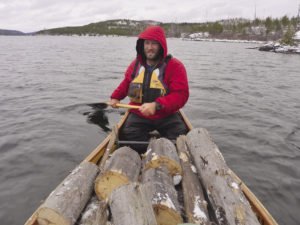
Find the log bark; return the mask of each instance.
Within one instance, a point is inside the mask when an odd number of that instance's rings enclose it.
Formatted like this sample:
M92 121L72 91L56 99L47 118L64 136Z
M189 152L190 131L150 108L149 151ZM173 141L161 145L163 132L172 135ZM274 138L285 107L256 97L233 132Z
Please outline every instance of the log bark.
M66 177L62 183L52 192L43 204L39 209L37 214L38 214L37 220L40 225L55 225L53 224L62 225L71 225L75 223L81 212L90 198L93 190L93 186L95 178L97 175L99 170L97 165L89 162L83 162L76 168L72 171L70 175Z
M180 160L183 172L182 185L184 197L184 204L185 214L189 222L195 224L206 225L210 224L209 220L209 216L207 208L207 203L205 199L203 191L196 169L191 160L186 144L186 136L181 135L177 139L176 145Z
M204 187L208 196L209 201L214 211L214 216L217 223L221 225L225 224L254 225L259 224L256 216L252 210L249 203L245 197L238 183L231 174L230 170L227 165L221 153L216 145L212 140L207 130L202 128L198 129L194 129L187 134L187 144Z
M155 217L150 200L147 197L147 189L142 185L135 183L130 183L132 184L125 185L113 191L109 199L109 203L111 211L113 221L114 225L157 225Z
M143 169L146 170L150 168L157 168L163 166L167 167L170 174L173 176L182 174L182 170L180 164L179 158L177 154L175 145L169 140L165 138L160 138L158 139L154 139L150 141L147 151L144 155L145 160L144 161Z
M143 172L142 177L142 182L145 186L148 191L148 199L151 200L152 206L153 207L157 222L160 225L171 225L181 223L182 221L180 206L178 202L177 193L174 187L173 182L172 176L168 174L168 169L163 167L161 168L154 168L156 169L151 168Z
M97 196L95 194L90 200L84 210L81 214L81 217L77 225L106 225L107 223L108 215L107 210L107 203L104 201L102 201L98 200Z
M104 167L104 171L100 173L95 182L95 191L99 199L103 200L107 199L113 190L121 186L130 183L128 182L133 182L137 181L139 174L141 166L141 158L137 152L128 147L123 147L116 150L109 159L106 163Z

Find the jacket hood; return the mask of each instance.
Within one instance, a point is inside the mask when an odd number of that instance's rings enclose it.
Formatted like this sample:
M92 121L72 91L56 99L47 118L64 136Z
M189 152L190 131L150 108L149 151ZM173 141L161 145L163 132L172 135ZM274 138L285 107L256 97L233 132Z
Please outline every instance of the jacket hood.
M144 58L144 48L143 43L144 45L144 40L153 40L158 41L162 48L162 54L164 59L167 55L167 45L165 33L163 29L159 26L148 26L144 31L139 34L136 46L136 49L138 56Z

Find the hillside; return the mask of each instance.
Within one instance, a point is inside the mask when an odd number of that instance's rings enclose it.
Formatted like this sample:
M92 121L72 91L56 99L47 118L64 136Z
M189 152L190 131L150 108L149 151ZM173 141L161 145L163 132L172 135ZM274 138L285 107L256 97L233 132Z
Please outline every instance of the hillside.
M19 31L13 30L0 29L0 35L11 35L15 36L16 35L25 35L25 33Z
M160 25L160 22L150 21L144 21L124 20L110 20L102 22L92 23L87 25L74 27L66 27L50 29L46 30L38 31L37 34L58 35L87 35L91 36L100 35L111 35L128 36L132 36L136 35L146 27L149 25Z
M73 27L66 27L44 30L38 31L37 34L42 35L87 35L91 36L104 35L136 36L138 34L149 25L159 25L164 28L168 37L188 37L192 34L196 33L201 36L201 35L205 38L235 39L248 40L259 40L263 41L270 40L277 40L283 37L286 32L294 32L300 29L300 23L296 17L289 18L286 16L278 19L274 19L269 17L263 20L258 19L254 20L249 20L240 18L216 21L217 22L195 23L165 23L154 21L139 21L122 19L118 20L111 20L88 24L88 25Z

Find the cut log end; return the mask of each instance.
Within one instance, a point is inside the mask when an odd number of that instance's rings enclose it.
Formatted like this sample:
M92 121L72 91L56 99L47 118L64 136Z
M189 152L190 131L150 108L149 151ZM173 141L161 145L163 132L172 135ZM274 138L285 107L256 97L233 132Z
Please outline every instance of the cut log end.
M107 171L96 179L95 184L95 191L97 195L100 200L105 200L109 197L112 192L112 191L121 186L129 183L128 177L122 174L121 171Z
M182 175L182 170L181 165L177 162L169 158L162 156L158 156L156 155L152 157L151 161L150 161L144 166L144 170L147 170L151 168L158 168L163 166L167 167L168 170L170 175L174 176L177 175Z
M65 220L66 219L61 216L63 215L61 215L52 209L50 208L40 208L38 212L38 218L37 220L39 225L67 225L74 224L69 221Z
M154 203L153 208L156 218L156 220L159 225L171 225L178 224L183 222L181 215L175 210L167 206L155 204Z
M183 175L182 174L182 170L180 164L179 157L178 157L175 145L169 140L165 138L158 138L160 139L151 140L146 153L144 156L143 165L144 170L146 170L150 168L156 168L164 166L168 168L169 172L168 173L173 176L177 174Z

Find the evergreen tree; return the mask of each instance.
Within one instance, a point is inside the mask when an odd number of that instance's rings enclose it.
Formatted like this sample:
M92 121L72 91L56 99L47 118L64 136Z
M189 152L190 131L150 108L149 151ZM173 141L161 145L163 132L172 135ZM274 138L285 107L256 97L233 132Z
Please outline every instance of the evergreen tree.
M271 32L272 30L273 32L274 26L273 21L271 17L267 17L265 22L266 30L267 28L267 33Z
M288 29L284 35L281 41L281 44L292 45L294 45L295 44L293 38L295 34L295 31L294 33L290 26L289 25Z
M209 25L208 30L209 28L209 33L215 35L219 34L223 32L223 27L220 23L216 22L214 23Z
M290 20L290 22L295 29L297 28L298 22L298 18L296 17L292 17ZM299 20L299 22L300 22L300 21Z
M253 25L255 26L259 26L261 24L261 20L257 18L253 21Z
M274 22L275 29L277 32L281 30L281 24L279 20L277 19L275 19Z
M290 20L289 19L286 15L282 17L281 20L282 25L286 27L287 26L290 24Z

